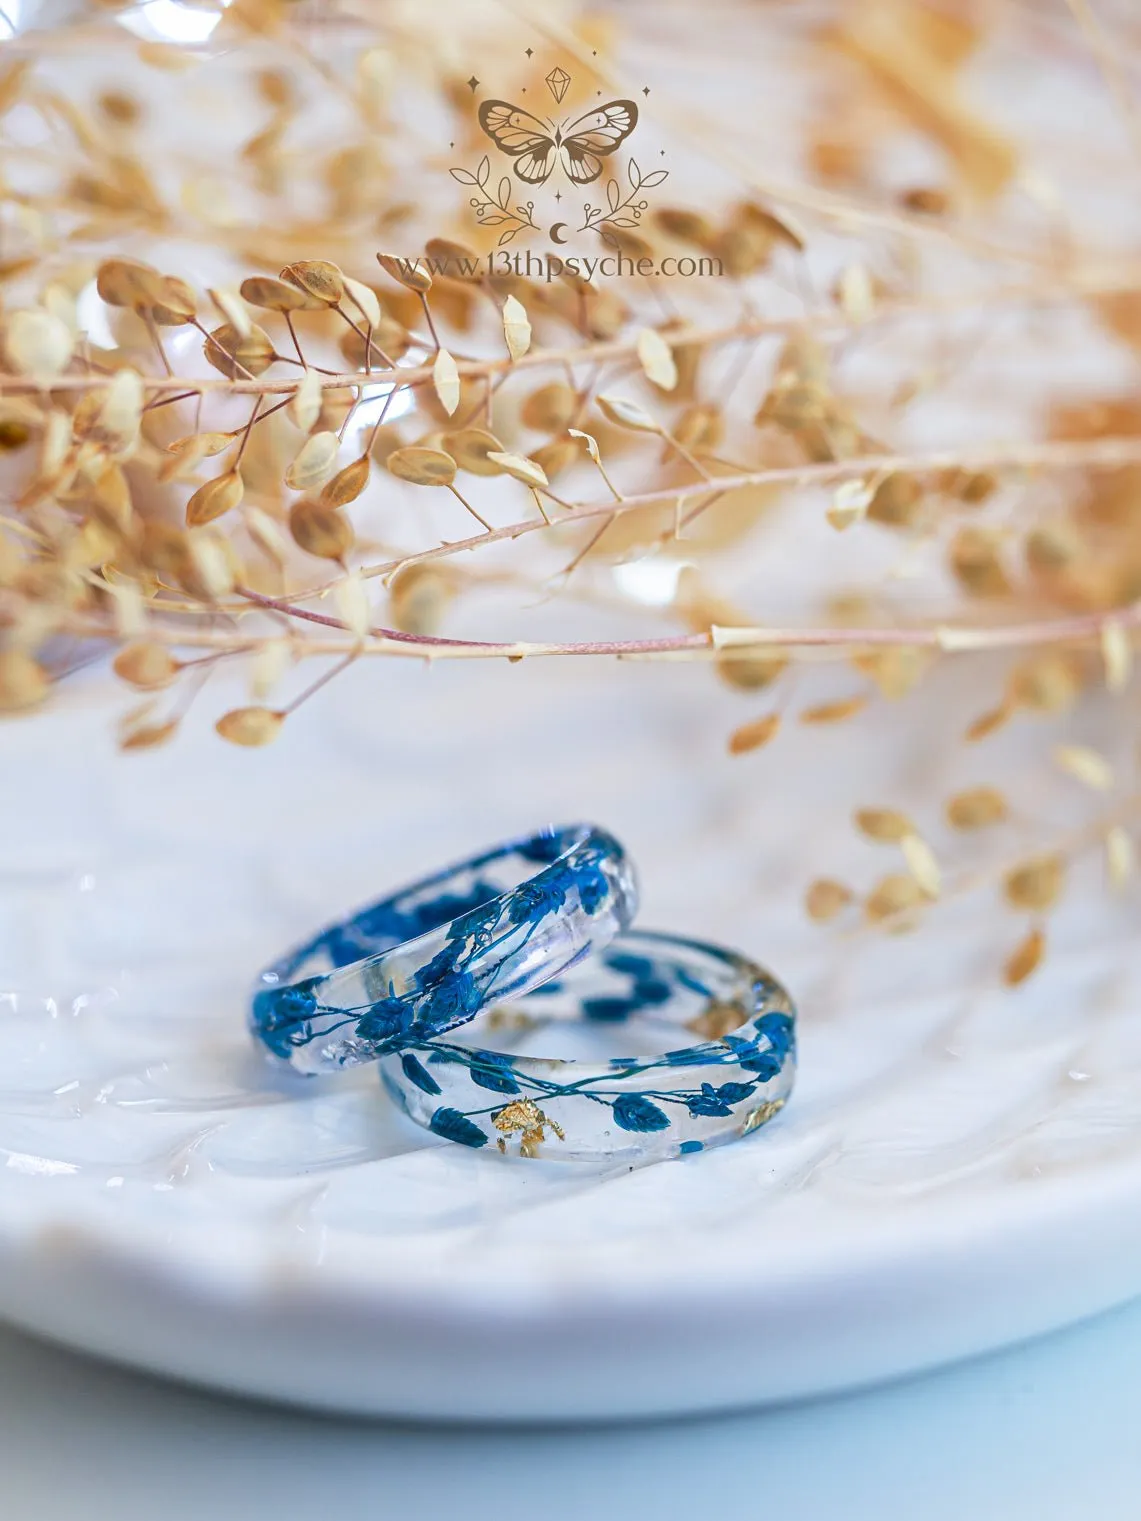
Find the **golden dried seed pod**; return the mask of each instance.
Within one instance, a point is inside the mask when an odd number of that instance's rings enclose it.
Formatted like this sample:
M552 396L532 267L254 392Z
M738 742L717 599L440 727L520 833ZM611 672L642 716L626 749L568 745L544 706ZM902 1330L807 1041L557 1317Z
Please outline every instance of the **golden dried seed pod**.
M441 443L453 459L458 468L472 474L486 477L502 474L500 468L489 460L489 454L504 452L502 443L493 433L481 428L468 428L456 432L446 433L441 437Z
M817 705L802 711L798 718L800 722L806 724L827 724L843 722L859 714L867 706L867 698L862 695L848 699Z
M109 305L125 308L146 308L153 303L164 279L156 268L140 261L112 257L98 266L96 281L98 295Z
M568 437L554 439L534 451L531 457L548 481L554 478L577 462L582 456L576 439Z
M622 255L632 260L652 259L654 255L654 247L648 240L630 229L621 227L614 220L606 219L599 224L599 231L605 242Z
M338 508L345 506L359 497L369 483L370 463L367 454L348 464L328 481L321 490L320 500L323 505Z
M119 748L125 751L131 751L155 748L169 741L177 731L179 721L172 720L156 724L142 724L126 729L119 739Z
M1011 716L1012 710L1008 704L1004 703L994 709L987 711L971 722L965 732L965 740L972 743L985 739L1005 725Z
M595 404L608 421L619 427L638 432L643 432L660 435L662 431L660 424L641 406L625 398L609 395L596 395Z
M682 413L673 429L672 437L689 450L716 449L724 438L724 415L722 409L714 403L699 403L689 407Z
M734 209L733 220L739 225L747 226L801 253L805 247L804 233L787 217L781 217L769 209L749 200L738 204Z
M1008 805L1003 794L993 787L981 786L957 793L948 799L945 810L948 823L954 828L962 830L978 829L1005 821L1009 815Z
M698 212L682 208L663 208L655 212L653 220L656 226L669 237L704 248L710 247L716 236L715 228L708 218Z
M406 632L421 635L431 635L437 632L454 593L454 581L446 571L430 564L408 566L393 578L390 589L390 613L394 627Z
M900 205L905 210L922 215L939 216L945 214L949 208L950 202L947 192L936 187L916 186L903 191L899 198Z
M807 890L805 904L808 915L814 922L823 923L831 921L846 907L853 901L853 894L847 886L834 879L825 878L813 881Z
M902 931L914 927L915 919L914 911L927 904L930 900L916 879L910 874L897 873L886 876L878 883L865 901L865 915L870 923L877 924L895 920L891 927Z
M327 303L310 295L302 289L277 278L265 276L255 276L243 280L239 288L242 298L252 306L281 313L320 309Z
M877 486L867 510L867 518L888 526L905 527L914 523L922 507L922 490L914 476L898 473L892 473L885 477Z
M25 710L38 705L47 695L50 685L48 675L35 659L26 652L17 648L0 651L0 712L10 713Z
M397 477L414 484L429 486L450 486L455 478L457 466L452 456L442 450L410 446L394 450L385 461L386 468Z
M1058 854L1048 854L1024 862L1007 873L1004 879L1004 893L1009 903L1017 909L1041 912L1053 907L1059 898L1065 884L1065 863Z
M344 297L344 281L342 273L336 264L323 260L304 260L289 264L280 271L279 278L287 284L294 286L306 295L327 306L336 306Z
M911 820L903 813L895 810L866 808L858 810L854 817L857 828L869 839L878 843L900 843L906 836L915 834L915 827Z
M1011 594L1012 588L1000 558L1002 540L995 530L980 526L968 525L959 529L952 540L949 550L949 561L951 570L966 591L977 597L1002 597Z
M165 687L175 678L180 668L179 663L173 659L166 647L152 642L143 641L128 645L118 652L113 662L113 670L120 679L137 688L144 690L152 690Z
M448 264L448 277L465 280L478 280L482 262L479 255L468 247L452 240L441 238L430 238L425 245L425 253L431 260Z
M717 657L715 667L717 674L725 684L738 690L751 692L763 689L772 683L788 666L788 656L780 652L768 653L758 653L746 650L724 652Z
M546 432L559 432L572 423L579 406L579 397L573 387L562 381L554 381L537 389L525 399L520 409L520 419L527 427Z
M781 724L781 716L776 713L770 713L740 727L731 734L728 743L728 752L733 755L743 754L762 747L771 742L778 734Z
M148 309L153 320L161 326L181 326L192 322L196 315L197 304L193 289L184 281L174 276L163 276L156 287L154 298Z
M275 355L273 343L263 329L254 324L249 334L242 336L229 324L224 324L212 331L204 344L204 358L218 371L231 380L261 375L273 362Z
M342 562L353 547L355 541L350 519L335 509L309 499L302 499L294 504L290 511L289 524L291 535L300 548L316 557Z
M218 720L215 726L217 733L229 742L245 747L260 747L273 741L279 734L285 719L285 713L260 706L249 706L229 711Z
M1034 928L1015 949L1005 964L1003 973L1004 981L1008 987L1017 986L1029 978L1042 962L1046 948L1046 938L1042 928Z
M1055 575L1065 570L1084 555L1085 548L1081 534L1073 524L1067 521L1038 525L1027 535L1024 552L1027 566L1032 573L1043 576Z
M308 490L321 485L328 479L334 470L340 446L340 439L335 431L322 431L310 435L305 441L284 474L285 484L295 490Z
M488 461L498 466L501 472L510 476L533 488L540 488L549 484L543 468L533 459L513 453L496 451L488 454Z
M192 494L186 505L185 521L188 527L200 527L220 517L240 504L244 495L244 482L238 470L231 470L205 483Z
M393 279L407 289L425 295L432 287L432 275L419 261L403 259L391 255L377 253L376 258L381 268Z
M1022 664L1012 673L1008 695L1009 704L1044 713L1057 713L1071 706L1080 692L1080 671L1072 658L1059 652L1048 652Z

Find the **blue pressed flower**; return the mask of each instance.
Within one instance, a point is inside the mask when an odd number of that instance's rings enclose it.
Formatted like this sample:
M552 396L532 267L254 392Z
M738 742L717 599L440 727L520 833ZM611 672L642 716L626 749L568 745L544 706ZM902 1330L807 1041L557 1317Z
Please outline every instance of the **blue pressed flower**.
M394 947L415 934L415 918L402 913L390 903L382 903L361 912L348 926L362 937L374 943L377 950Z
M709 1065L708 1046L684 1048L666 1053L657 1059L657 1064L672 1066Z
M649 958L624 952L608 952L603 955L604 964L610 969L619 974L630 978L635 982L642 980L652 980L657 974L658 969L655 963Z
M478 944L487 940L496 928L501 912L501 906L497 900L492 900L455 918L448 931L449 940L462 940L471 939Z
M639 1006L637 1002L629 998L599 996L583 1000L581 1007L583 1015L588 1019L615 1022L623 1021L638 1011Z
M692 972L679 965L675 969L678 982L706 1000L714 999L716 995L714 990Z
M731 1105L738 1103L751 1096L754 1090L754 1085L750 1083L734 1083L730 1082L720 1085L716 1090L717 1096L726 1103Z
M470 1077L474 1084L492 1091L508 1094L514 1094L520 1091L519 1086L512 1074L512 1058L506 1054L487 1052L481 1052L477 1059L472 1060L469 1066Z
M551 863L557 859L565 847L566 841L562 832L548 831L538 835L516 847L516 853L524 860L537 863Z
M454 973L456 965L463 955L463 946L453 941L447 944L433 957L416 972L415 981L418 989L428 989Z
M654 1007L668 1002L672 995L670 986L660 979L652 978L646 978L637 980L633 990L633 996L645 1007Z
M658 1106L640 1094L623 1094L614 1100L612 1107L615 1121L623 1129L634 1132L655 1132L669 1128L670 1122L668 1116Z
M435 1079L412 1052L405 1052L401 1058L401 1064L404 1072L409 1081L424 1092L430 1094L440 1094L442 1091Z
M449 1107L435 1109L428 1126L434 1133L454 1142L476 1148L486 1145L488 1137L481 1129L456 1109Z
M762 1082L768 1081L777 1076L782 1071L782 1060L776 1051L765 1051L740 1059L739 1064L743 1069L756 1073Z
M565 903L568 887L573 880L570 873L563 871L545 873L531 881L521 884L513 893L508 913L509 922L516 925L526 922L535 922L558 910Z
M413 1011L405 1001L397 998L387 998L377 1002L359 1019L357 1026L358 1038L369 1041L382 1041L407 1032L413 1020Z
M771 1043L772 1049L783 1057L792 1047L795 1041L793 1020L787 1013L771 1012L757 1018L754 1022L754 1028Z
M689 1140L681 1143L679 1147L679 1154L684 1155L692 1154L704 1150L704 1145L701 1141Z
M338 968L351 964L373 954L383 947L377 944L373 938L359 933L353 924L332 927L321 937L320 945L328 958L331 967Z
M318 979L310 979L296 984L259 991L253 998L253 1015L255 1026L266 1045L277 1055L288 1058L295 1047L307 1043L312 1037L311 1018L318 1008L318 1000L310 988Z
M688 1096L686 1102L690 1115L696 1117L726 1117L732 1113L728 1104L718 1096L710 1084L704 1083L701 1092Z
M481 995L474 979L469 973L456 971L443 978L428 989L418 1012L418 1023L426 1027L440 1028L452 1023L461 1021L475 1014L481 1006Z
M579 869L574 875L582 908L588 914L594 914L603 903L608 895L608 881L602 870L597 865L588 865Z

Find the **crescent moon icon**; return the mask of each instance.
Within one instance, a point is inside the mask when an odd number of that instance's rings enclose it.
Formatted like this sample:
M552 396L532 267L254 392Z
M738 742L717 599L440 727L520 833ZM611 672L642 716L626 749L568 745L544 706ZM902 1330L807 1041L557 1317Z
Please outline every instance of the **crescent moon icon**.
M549 234L552 241L558 244L565 244L566 240L565 236L559 236L560 230L565 230L567 223L559 222L551 226Z

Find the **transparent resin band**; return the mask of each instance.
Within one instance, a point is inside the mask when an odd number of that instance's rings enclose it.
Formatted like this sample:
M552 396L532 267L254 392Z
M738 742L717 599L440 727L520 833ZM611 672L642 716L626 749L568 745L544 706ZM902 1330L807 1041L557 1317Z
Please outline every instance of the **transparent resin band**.
M788 993L769 973L733 951L668 935L632 930L559 981L534 989L527 997L489 1007L464 1029L462 1044L439 1035L408 1042L380 1063L384 1084L413 1119L447 1140L509 1154L551 1159L634 1162L694 1153L751 1132L783 1108L792 1087L795 1069L795 1012ZM598 1054L602 1047L624 1053L606 1058ZM678 1047L687 1035L701 1040Z
M251 1009L251 1029L272 1053L308 1074L374 1061L387 1051L443 1033L474 1018L487 1001L522 994L559 975L581 957L605 946L632 921L638 901L633 868L615 838L589 825L545 829L531 837L509 843L403 889L329 927L260 974Z

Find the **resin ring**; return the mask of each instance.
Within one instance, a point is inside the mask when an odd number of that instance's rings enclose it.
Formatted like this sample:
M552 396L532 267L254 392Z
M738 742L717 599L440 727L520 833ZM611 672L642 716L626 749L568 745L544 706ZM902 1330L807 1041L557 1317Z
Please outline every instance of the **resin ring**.
M767 971L732 951L668 935L634 930L557 982L548 982L522 998L489 1006L463 1030L462 1044L438 1034L408 1041L381 1059L381 1077L390 1092L413 1119L443 1138L476 1148L529 1157L633 1163L692 1153L750 1133L784 1107L795 1074L795 1012L788 993ZM620 1056L602 1056L605 1049L622 1051Z
M620 844L604 831L585 825L546 829L529 838L511 842L412 885L331 926L262 972L252 1001L251 1029L271 1052L309 1075L375 1060L393 1047L435 1037L474 1018L487 1001L523 994L565 971L578 959L608 944L633 918L637 904L636 878Z

